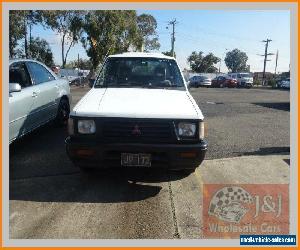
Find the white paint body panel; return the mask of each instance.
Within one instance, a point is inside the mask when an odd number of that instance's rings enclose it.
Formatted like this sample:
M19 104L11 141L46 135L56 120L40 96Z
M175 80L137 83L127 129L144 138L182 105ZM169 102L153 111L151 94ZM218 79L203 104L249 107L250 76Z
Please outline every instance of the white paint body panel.
M202 113L188 91L182 90L158 89L134 88L93 88L85 95L79 103L75 106L71 115L91 117L116 117L139 118L160 118L183 119L203 119Z
M136 118L148 118L171 119L188 119L203 120L203 116L201 111L187 89L183 90L173 89L160 89L138 88L92 88L78 103L74 108L70 115L86 117L113 117ZM146 57L170 59L175 60L175 58L158 53L150 53L131 52L109 56L111 57ZM187 85L181 72L182 78L186 87Z

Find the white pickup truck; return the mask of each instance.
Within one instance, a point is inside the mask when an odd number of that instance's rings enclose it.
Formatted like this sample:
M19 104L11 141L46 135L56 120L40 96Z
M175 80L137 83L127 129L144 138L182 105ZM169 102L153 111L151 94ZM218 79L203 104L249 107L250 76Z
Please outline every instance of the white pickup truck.
M203 161L207 148L207 143L204 139L204 129L203 114L190 94L181 72L174 58L156 53L143 53L133 52L109 56L106 60L91 90L81 99L70 113L69 126L69 135L66 139L66 147L67 153L73 163L82 169L90 168L127 167L151 167L194 170Z

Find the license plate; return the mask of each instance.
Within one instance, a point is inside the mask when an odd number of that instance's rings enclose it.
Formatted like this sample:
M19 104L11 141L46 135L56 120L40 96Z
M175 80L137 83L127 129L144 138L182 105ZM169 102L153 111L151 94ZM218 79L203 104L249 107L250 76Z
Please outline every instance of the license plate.
M133 166L150 167L151 165L151 154L145 154L141 153L137 154L129 153L121 153L121 165L124 166Z

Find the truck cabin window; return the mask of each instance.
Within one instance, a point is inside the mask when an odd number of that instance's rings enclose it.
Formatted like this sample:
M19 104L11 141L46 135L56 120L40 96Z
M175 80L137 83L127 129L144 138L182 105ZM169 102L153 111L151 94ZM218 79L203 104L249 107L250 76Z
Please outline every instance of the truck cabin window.
M176 62L171 59L149 58L125 58L112 57L107 60L102 69L95 83L95 87L131 87L154 88L179 88L184 89L184 83L179 69Z

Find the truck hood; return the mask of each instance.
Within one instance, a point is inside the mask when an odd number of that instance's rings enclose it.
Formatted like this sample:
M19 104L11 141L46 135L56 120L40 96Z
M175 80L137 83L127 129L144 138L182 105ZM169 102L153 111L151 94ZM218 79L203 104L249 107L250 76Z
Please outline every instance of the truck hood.
M72 114L70 115L90 117L117 117L140 118L160 118L183 119L203 119L202 113L188 91L179 90L161 89L129 88L92 88L78 103L74 108Z

